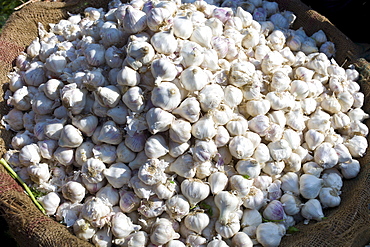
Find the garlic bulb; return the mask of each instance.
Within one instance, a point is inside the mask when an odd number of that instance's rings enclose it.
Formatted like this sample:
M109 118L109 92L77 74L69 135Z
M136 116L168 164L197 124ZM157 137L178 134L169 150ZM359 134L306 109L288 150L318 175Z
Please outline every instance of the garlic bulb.
M172 112L173 114L177 114L179 115L190 122L191 123L197 122L200 116L200 104L196 99L195 97L189 97L185 99L184 99L178 108L174 109Z
M80 218L81 219L77 219L73 225L73 229L74 235L75 233L77 237L84 240L88 240L92 238L96 232L96 228L91 226L91 225L87 220Z
M193 207L199 202L203 200L209 195L210 191L209 185L198 179L185 179L181 184L181 190L183 194L188 200L191 207Z
M279 246L282 237L285 233L285 229L282 225L271 222L267 222L259 225L258 226L256 230L256 237L259 243L260 243L264 246Z
M172 218L179 220L184 217L188 214L190 209L190 205L186 198L184 196L180 195L174 195L174 196L167 200L166 201L166 211L170 216Z
M261 171L261 166L259 162L255 159L251 158L247 158L247 159L240 160L236 163L235 167L239 174L244 175L245 175L249 178L255 178L260 175Z
M151 64L151 72L153 76L155 79L154 83L158 85L160 82L165 81L173 81L175 78L177 74L177 70L175 64L168 59L164 58L157 58L159 59L154 59Z
M212 173L208 178L208 182L210 187L211 192L214 194L216 194L222 191L226 188L228 182L228 178L226 174L223 172L218 172L220 171Z
M124 94L123 93L122 100L129 109L135 112L141 112L144 108L144 99L143 92L141 88L137 86L132 86L134 87L130 87Z
M112 234L118 238L123 238L128 236L131 232L135 231L140 230L141 227L137 225L135 225L131 222L130 218L123 213L121 212L120 212L113 214L111 222L112 226L111 225Z
M301 213L302 215L305 219L310 220L312 219L317 221L321 221L324 216L322 209L322 207L319 200L315 199L310 199L302 206Z
M268 220L283 220L285 217L285 212L283 206L283 204L278 200L272 200L272 201L268 203L263 211L263 217Z
M233 246L238 247L252 247L253 245L253 243L251 239L246 233L242 232L238 232L233 236L232 241Z
M252 155L254 151L253 143L247 138L243 136L239 135L232 138L229 143L229 149L232 156L238 159L244 159L249 157L252 156Z
M162 82L159 86L155 87L152 91L151 98L151 100L154 106L159 107L160 107L164 110L166 110L170 111L174 109L179 105L181 101L181 97L180 92L176 85L172 83L168 82Z
M109 167L103 170L103 173L105 177L111 185L115 188L120 188L124 185L129 183L129 179L131 178L131 171L129 167L123 163L119 162L117 163L111 164Z
M193 212L188 214L184 219L184 223L186 227L190 230L195 232L199 234L201 234L201 233L205 227L209 224L209 217L206 213L199 211L195 211Z
M102 227L107 223L108 223L111 212L112 212L110 206L106 204L103 200L100 199L95 197L91 197L88 201L83 204L81 211L81 215L82 217L90 222L92 226L101 228Z
M198 91L208 84L209 80L208 76L204 70L197 66L190 66L184 70L181 74L180 79L182 84L185 89L191 92Z
M147 112L146 117L146 119L148 124L148 128L151 133L154 134L168 130L172 121L173 121L174 117L172 114L160 108L152 108Z
M86 189L85 188L81 183L73 181L70 181L63 185L62 190L62 191L64 198L69 200L73 203L80 203L84 198L86 193Z
M342 174L344 178L349 179L356 177L360 171L360 164L358 160L352 159L352 161L347 163L339 163L339 166L341 173Z
M164 137L158 134L156 135L154 135L148 138L144 148L145 153L148 158L157 158L163 156L168 153L169 150L165 140Z
M59 195L55 192L51 192L47 194L43 196L42 196L37 199L41 204L45 210L47 215L54 215L56 212L61 200L60 199Z
M170 240L177 239L181 236L173 230L172 223L168 219L162 218L158 218L154 224L153 223L150 239L152 243L158 245L162 245L168 243Z
M226 224L222 224L218 219L215 224L215 229L218 234L219 234L224 238L230 238L234 236L240 229L240 225L239 223L238 216L234 213L232 213Z
M201 140L210 140L217 134L215 126L215 123L211 115L206 115L202 117L199 120L191 126L191 132L194 137Z
M304 198L308 199L312 199L317 197L323 185L323 180L313 175L309 174L304 174L300 177L299 182L299 189L300 193Z

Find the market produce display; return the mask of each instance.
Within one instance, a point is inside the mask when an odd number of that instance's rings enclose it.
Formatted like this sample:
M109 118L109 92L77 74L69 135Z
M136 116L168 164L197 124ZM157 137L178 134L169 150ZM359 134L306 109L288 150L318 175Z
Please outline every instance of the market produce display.
M283 236L293 230L295 224L301 221L310 224L324 219L323 208L340 206L343 179L355 178L360 171L360 164L356 158L363 157L367 148L368 127L362 121L369 116L362 110L364 95L356 81L359 75L354 68L343 68L332 59L336 48L321 30L308 37L303 29L289 29L296 18L295 13L279 10L278 3L260 0L213 2L199 1L148 1L136 0L126 4L112 0L106 10L87 7L83 13L50 25L50 30L39 23L39 35L16 60L16 66L10 75L9 90L5 96L11 110L2 119L2 124L15 133L5 159L29 186L44 194L38 199L50 216L71 228L75 235L98 246L221 246L278 246Z

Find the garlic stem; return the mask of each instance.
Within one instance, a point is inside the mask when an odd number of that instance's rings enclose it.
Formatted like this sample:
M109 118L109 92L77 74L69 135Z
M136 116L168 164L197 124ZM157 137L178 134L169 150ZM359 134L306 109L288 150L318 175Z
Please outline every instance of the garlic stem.
M0 162L6 169L11 176L15 179L22 185L26 192L34 203L39 209L42 213L46 215L46 211L45 210L42 206L37 200L30 189L27 185L18 175L2 157L0 160Z

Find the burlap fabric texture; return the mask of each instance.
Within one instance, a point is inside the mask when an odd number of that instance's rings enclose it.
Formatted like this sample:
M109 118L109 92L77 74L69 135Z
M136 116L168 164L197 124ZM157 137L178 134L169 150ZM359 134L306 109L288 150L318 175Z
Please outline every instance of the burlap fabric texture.
M289 236L284 236L280 246L336 246L340 247L355 246L363 246L370 242L370 178L369 153L361 159L362 170L358 177L344 182L341 205L337 208L325 210L326 220L316 223L312 222L307 225L299 224L297 227L300 231ZM23 190L7 173L4 168L0 166L0 207L1 213L8 223L11 233L21 247L43 246L47 247L74 246L93 246L90 244L77 238L63 225L44 215L37 209ZM37 23L41 22L46 26L50 23L55 23L64 18L68 18L68 13L78 13L88 6L103 7L107 6L108 0L102 0L85 1L73 0L65 2L38 2L30 4L13 14L6 24L0 36L0 80L3 85L0 89L0 110L1 116L6 114L9 109L2 97L7 88L5 84L8 80L7 75L11 70L17 55L24 50L37 35ZM344 65L355 64L361 75L360 85L365 95L365 111L370 112L369 96L370 92L370 68L368 62L363 59L357 59L362 56L358 47L324 17L298 0L277 0L282 9L293 11L297 16L294 28L303 27L308 36L320 29L324 30L330 40L336 44L337 51L336 62ZM0 127L0 152L1 156L9 146L12 133Z

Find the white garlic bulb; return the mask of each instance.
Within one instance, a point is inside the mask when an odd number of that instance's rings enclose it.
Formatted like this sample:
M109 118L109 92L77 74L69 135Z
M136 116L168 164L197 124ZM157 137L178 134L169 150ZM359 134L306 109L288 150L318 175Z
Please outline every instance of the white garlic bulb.
M158 218L154 224L153 223L150 239L153 244L158 245L162 245L168 243L170 240L177 239L181 236L180 235L174 231L171 221L167 219L163 218Z
M210 192L210 188L209 185L198 179L185 179L181 184L181 190L183 194L188 200L191 207L193 207L199 202L203 200L208 196Z
M307 199L311 199L316 198L319 194L320 191L323 186L323 179L317 178L316 176L309 174L304 174L300 177L299 182L299 189L300 193L303 197Z
M174 115L160 108L151 108L146 114L146 119L148 124L148 128L151 133L154 134L165 131L169 129L170 125L174 118Z
M201 90L204 86L208 84L209 80L208 76L204 70L197 66L191 66L182 71L180 78L182 84L185 89L191 92L197 91Z
M285 229L282 225L271 222L267 222L261 224L257 226L256 233L256 237L259 243L260 243L264 246L271 246L271 247L275 246L279 246L282 236L285 235Z
M314 219L312 220L320 221L323 219L324 215L322 209L322 207L319 200L315 199L309 199L302 207L301 212L302 216L306 219L309 220Z
M73 203L80 203L84 198L86 193L86 189L85 188L81 183L73 181L70 181L63 185L62 189L62 193L65 199L69 200Z
M224 190L226 187L228 183L228 179L227 175L223 172L218 171L213 173L208 177L208 181L212 194L216 194Z
M60 199L59 195L55 192L49 192L49 193L45 195L38 198L37 199L43 207L45 210L47 215L54 215L56 212L61 200Z
M103 173L105 177L111 185L115 188L120 188L124 185L129 183L129 179L131 178L131 171L129 167L123 163L119 162L117 163L111 164L109 167L103 170Z
M87 220L80 218L81 219L77 219L73 225L73 229L74 235L75 233L77 237L84 240L88 240L92 238L96 232L96 228L92 226L91 225Z
M232 156L238 159L244 159L252 156L254 149L253 143L247 138L243 136L239 135L232 138L229 143L229 149Z
M201 111L200 107L200 103L198 101L195 97L187 97L189 98L185 98L181 103L178 108L174 109L172 112L173 114L177 114L179 115L190 122L190 123L194 123L197 122L200 116L200 111Z
M206 226L208 225L210 220L208 215L206 213L199 211L195 211L193 212L188 214L184 219L184 223L186 227L190 230L195 232L199 234L201 234L201 233Z

